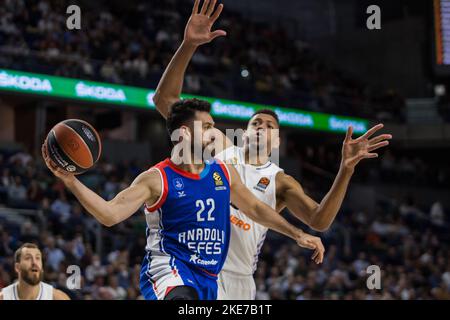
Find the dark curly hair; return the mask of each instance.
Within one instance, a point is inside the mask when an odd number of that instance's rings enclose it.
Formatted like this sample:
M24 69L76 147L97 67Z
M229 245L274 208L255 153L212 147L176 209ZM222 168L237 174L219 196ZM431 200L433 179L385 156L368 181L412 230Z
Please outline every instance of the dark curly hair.
M211 104L206 101L197 99L188 99L180 100L176 102L171 106L170 111L167 117L166 122L166 127L170 136L175 130L179 128L183 125L187 125L194 120L196 111L208 112L209 113L211 109Z

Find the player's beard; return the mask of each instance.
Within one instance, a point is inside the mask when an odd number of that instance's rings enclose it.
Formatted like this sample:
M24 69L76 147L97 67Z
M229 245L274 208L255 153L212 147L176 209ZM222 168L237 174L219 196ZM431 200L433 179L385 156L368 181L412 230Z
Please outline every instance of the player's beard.
M27 283L29 285L34 286L39 284L43 279L43 274L44 276L43 270L40 270L38 274L37 274L30 269L28 270L21 269L20 272L21 279Z
M207 142L201 141L203 142L200 142L196 149L193 142L191 146L193 153L192 153L194 157L194 163L201 163L212 158L214 154L214 143L209 141Z

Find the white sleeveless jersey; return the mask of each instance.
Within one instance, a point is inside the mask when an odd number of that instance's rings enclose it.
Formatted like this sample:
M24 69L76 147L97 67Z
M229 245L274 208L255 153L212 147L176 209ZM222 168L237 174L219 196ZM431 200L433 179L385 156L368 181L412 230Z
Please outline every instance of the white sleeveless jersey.
M231 232L231 236L228 254L223 269L232 273L242 275L252 275L256 269L259 254L268 230L267 228L255 222L237 209L231 206L230 210ZM274 209L276 208L276 175L283 170L272 162L269 162L261 166L254 166L249 164L245 164L244 150L236 146L231 146L215 156L226 163L231 164L236 168L242 181L253 194L260 200Z
M37 297L36 300L53 300L53 287L50 285L41 281L39 285L40 289ZM15 282L9 286L2 289L3 299L6 300L20 300L19 297L17 288L18 286L18 282Z

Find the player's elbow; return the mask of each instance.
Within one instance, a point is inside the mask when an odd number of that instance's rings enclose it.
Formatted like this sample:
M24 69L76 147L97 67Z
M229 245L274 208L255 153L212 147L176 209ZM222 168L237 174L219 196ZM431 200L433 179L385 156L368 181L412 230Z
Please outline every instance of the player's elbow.
M106 215L99 219L97 219L103 226L107 227L111 227L119 223L120 222L112 212L108 212Z
M160 92L156 92L153 97L152 100L157 110L165 117L167 116L168 111L174 102L175 103L178 99L179 101L178 97L167 97L161 96Z
M101 224L106 227L112 227L117 224L117 223L112 220L108 219L106 220L100 221Z
M116 214L112 214L110 215L102 221L100 222L106 227L112 227L120 223L121 221Z
M161 103L161 96L159 92L157 92L153 95L152 100L153 102L156 107L158 108L158 107Z
M318 232L325 232L329 230L330 226L330 224L322 221L314 221L314 220L310 222L309 227L314 230Z

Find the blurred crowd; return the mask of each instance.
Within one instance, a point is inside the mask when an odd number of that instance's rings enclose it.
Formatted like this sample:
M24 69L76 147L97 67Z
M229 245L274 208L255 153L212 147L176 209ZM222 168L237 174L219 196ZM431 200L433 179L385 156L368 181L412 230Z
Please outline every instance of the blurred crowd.
M317 266L309 260L311 252L298 247L291 241L271 231L262 250L256 274L257 299L450 299L450 221L447 210L438 200L427 207L419 206L410 199L398 201L380 201L373 212L353 210L345 204L330 230L320 235L327 249L324 265ZM74 299L142 299L139 288L139 272L146 242L144 213L139 212L130 219L112 228L101 227L78 203L72 195L66 192L61 182L53 177L40 160L34 158L25 152L0 151L0 290L16 279L13 258L14 251L24 242L36 242L44 252L45 270L45 281L66 292ZM86 185L106 199L111 199L118 192L130 184L134 177L147 168L132 162L114 165L103 161L94 169L79 177ZM368 265L378 265L381 269L381 290L368 290L366 285ZM81 290L68 290L66 284L68 275L67 267L71 265L78 265L82 273ZM8 209L19 210L21 214L7 215ZM309 186L307 175L303 175L302 182ZM332 171L319 161L318 165ZM314 156L320 160L320 151ZM287 214L292 223L297 223Z
M74 1L26 0L4 0L0 10L0 67L72 77L155 88L161 75L182 39L184 26L191 12L192 0L140 1L131 0L126 3L107 1L75 1L82 9L82 30L66 29L66 8ZM227 39L219 39L201 48L194 57L186 76L184 91L189 93L270 104L330 113L366 117L383 120L404 121L405 100L397 91L376 92L359 79L355 79L327 62L306 42L292 39L280 25L252 21L238 12L226 9L215 27L227 30Z
M361 183L380 184L387 184L396 186L400 188L403 186L413 186L443 188L450 188L450 169L447 164L450 160L450 156L437 150L419 149L401 150L390 147L387 149L379 151L379 158L375 161L370 161L362 162L357 168L357 173L352 179ZM289 157L295 158L297 163L304 168L309 168L314 167L320 170L325 170L328 176L334 176L339 169L341 152L340 145L310 144L305 144L305 139L289 139L288 150ZM314 179L315 171L301 170L305 173L302 179Z

